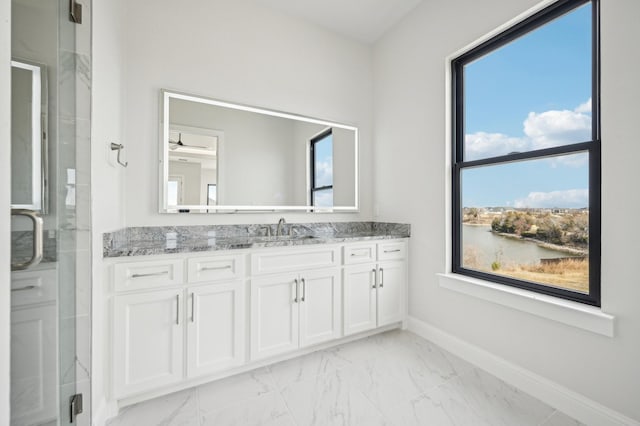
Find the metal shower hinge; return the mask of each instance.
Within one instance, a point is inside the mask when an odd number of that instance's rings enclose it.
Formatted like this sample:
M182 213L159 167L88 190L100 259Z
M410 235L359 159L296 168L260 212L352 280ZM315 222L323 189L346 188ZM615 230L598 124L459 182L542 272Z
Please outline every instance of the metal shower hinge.
M82 6L81 4L76 2L76 0L70 0L70 8L69 17L70 21L78 24L82 24Z
M83 395L80 393L74 395L70 397L70 401L69 405L70 409L70 423L73 423L78 414L81 414L83 411Z

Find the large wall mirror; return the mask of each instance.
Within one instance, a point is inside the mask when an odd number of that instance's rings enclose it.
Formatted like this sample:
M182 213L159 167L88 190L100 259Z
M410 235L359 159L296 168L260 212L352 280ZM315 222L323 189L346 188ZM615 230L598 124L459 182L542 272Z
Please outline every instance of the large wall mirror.
M47 206L47 123L48 97L46 67L42 65L14 59L11 63L11 153L12 159L11 208L18 209L27 209L46 214Z
M188 213L266 211L358 212L358 130L353 126L225 102L203 97L161 90L160 185L160 213Z

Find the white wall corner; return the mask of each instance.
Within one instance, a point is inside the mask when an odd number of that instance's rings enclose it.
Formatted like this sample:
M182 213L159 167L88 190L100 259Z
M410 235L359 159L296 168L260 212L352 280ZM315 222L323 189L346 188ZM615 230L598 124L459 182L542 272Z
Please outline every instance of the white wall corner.
M546 378L508 361L414 317L410 317L408 330L426 339L459 357L492 374L507 383L535 397L560 411L589 426L640 426L639 422Z

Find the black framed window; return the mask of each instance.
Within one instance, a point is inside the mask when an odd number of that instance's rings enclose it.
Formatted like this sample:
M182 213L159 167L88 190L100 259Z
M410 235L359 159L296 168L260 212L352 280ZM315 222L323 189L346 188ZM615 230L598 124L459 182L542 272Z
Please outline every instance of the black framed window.
M600 167L599 0L561 0L452 60L453 149L452 174L453 272L593 305L600 306Z
M310 142L311 190L310 188L311 205L319 207L333 207L333 138L331 128L327 130L312 138Z

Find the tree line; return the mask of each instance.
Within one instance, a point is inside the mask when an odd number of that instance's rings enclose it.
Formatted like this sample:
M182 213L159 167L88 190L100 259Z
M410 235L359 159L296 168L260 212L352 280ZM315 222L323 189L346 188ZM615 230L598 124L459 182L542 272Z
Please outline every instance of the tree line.
M511 234L534 239L551 244L571 246L583 249L588 249L589 241L589 215L587 211L578 210L555 214L547 212L521 211L509 210L502 213L491 221L491 230L498 233Z

